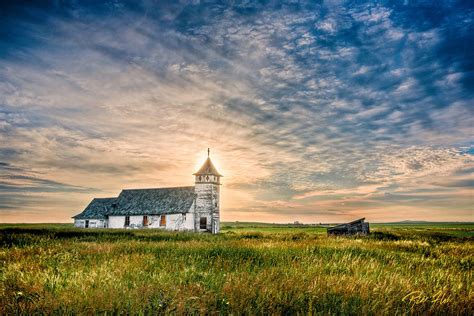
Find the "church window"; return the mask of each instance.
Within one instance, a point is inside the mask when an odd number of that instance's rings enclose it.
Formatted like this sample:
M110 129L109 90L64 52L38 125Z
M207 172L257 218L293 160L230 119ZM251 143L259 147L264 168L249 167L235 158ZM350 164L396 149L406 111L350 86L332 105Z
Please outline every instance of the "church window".
M161 215L160 220L160 227L165 227L166 225L166 215Z
M148 220L148 216L143 216L143 226L148 226L149 222Z
M206 180L208 181L209 180L209 176L206 176Z
M206 229L207 227L207 218L205 217L201 217L200 220L200 229Z
M130 216L125 216L125 222L124 226L126 227L130 226Z

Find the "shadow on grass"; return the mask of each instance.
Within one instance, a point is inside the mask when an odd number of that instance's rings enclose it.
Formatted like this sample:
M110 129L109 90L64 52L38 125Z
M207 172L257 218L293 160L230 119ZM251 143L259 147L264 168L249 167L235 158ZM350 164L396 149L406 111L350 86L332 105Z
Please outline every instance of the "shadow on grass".
M372 240L388 241L409 240L423 240L428 242L432 244L436 244L446 242L458 242L463 243L467 241L474 241L474 238L469 236L459 236L452 234L441 232L426 231L422 232L417 232L417 234L411 233L413 232L396 234L389 232L384 232L376 231L365 237Z
M194 239L208 239L213 237L207 234L196 235L191 233L181 232L147 231L103 230L88 230L90 231L72 229L68 230L48 229L37 229L7 228L0 230L0 244L2 247L25 246L48 240L75 240L83 242L108 242L128 240L147 241L188 241Z
M368 239L386 241L396 241L401 239L401 237L392 233L385 232L381 232L375 231L377 232L373 232L367 236Z

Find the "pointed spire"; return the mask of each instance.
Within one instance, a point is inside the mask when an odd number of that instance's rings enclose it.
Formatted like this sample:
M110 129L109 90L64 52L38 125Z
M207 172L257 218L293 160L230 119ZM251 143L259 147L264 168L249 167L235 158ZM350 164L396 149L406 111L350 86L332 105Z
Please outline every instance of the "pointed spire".
M208 147L208 156L206 160L202 166L194 175L215 175L220 177L223 175L219 174L219 173L213 164L209 156L210 156L210 150Z

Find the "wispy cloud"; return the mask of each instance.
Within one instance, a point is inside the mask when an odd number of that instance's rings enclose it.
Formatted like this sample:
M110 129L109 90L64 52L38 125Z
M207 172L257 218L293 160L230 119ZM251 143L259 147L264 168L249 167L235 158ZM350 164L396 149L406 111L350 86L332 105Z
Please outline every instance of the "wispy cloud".
M216 161L225 176L223 191L223 219L247 220L250 213L261 219L320 221L339 220L365 214L371 220L414 218L471 220L472 213L467 206L472 202L472 175L463 171L473 168L472 149L472 44L472 17L463 5L446 3L423 6L414 3L398 4L346 3L255 5L246 3L233 5L194 2L177 4L120 1L116 3L85 5L12 6L6 9L0 26L10 32L0 34L0 159L3 163L0 214L10 213L8 220L40 220L45 214L58 220L66 220L95 196L111 196L124 187L148 187L192 184L191 174L203 158L205 148L211 147ZM67 196L76 203L57 202ZM29 202L41 198L41 205Z

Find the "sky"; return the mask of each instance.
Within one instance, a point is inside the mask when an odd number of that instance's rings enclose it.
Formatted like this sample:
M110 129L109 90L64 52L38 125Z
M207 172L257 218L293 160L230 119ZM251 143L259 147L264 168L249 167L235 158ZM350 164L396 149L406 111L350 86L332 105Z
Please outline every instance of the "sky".
M363 217L372 222L408 220L450 221L474 221L474 148L473 144L474 84L474 5L469 1L151 1L70 1L5 1L0 6L0 222L72 222L71 216L81 212L94 197L116 197L122 189L194 185L193 174L206 159L208 146L215 165L223 176L221 191L221 221L301 222L305 223L340 222Z

